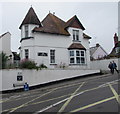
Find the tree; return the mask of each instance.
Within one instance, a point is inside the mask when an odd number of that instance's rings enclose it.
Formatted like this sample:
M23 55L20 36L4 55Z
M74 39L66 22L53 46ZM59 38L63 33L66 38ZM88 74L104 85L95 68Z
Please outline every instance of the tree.
M5 69L8 59L8 55L7 57L6 55L3 51L1 54L0 52L0 69Z

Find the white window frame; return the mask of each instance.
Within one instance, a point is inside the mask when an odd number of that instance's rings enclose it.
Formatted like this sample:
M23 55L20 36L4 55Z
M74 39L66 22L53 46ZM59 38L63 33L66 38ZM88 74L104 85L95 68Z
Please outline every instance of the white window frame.
M52 49L50 51L50 64L55 64L56 60L55 59L55 51L56 50Z
M24 26L25 32L25 37L28 37L29 31L28 25L26 25Z
M73 41L80 41L79 38L79 30L73 30Z
M24 50L25 54L25 58L28 59L29 59L29 49L26 49Z
M70 56L69 61L70 66L71 65L76 65L74 64L79 65L85 65L86 63L86 54L85 50L69 50L69 58ZM84 60L84 62L81 61ZM75 53L73 54L70 53ZM83 53L85 54L82 54ZM74 62L73 63L73 61L74 61Z

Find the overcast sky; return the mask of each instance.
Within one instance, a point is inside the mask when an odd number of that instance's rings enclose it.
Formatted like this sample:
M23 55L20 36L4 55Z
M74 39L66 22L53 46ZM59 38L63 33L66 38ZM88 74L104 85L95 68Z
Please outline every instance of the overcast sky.
M99 43L109 54L110 52L114 46L113 38L114 34L114 33L118 33L118 2L55 2L57 3L53 2L20 2L6 2L2 3L1 1L0 8L0 13L0 22L2 18L2 20L1 25L2 23L2 28L0 28L0 34L2 34L8 31L11 33L11 45L12 51L17 51L18 53L18 49L20 45L21 33L19 29L19 27L28 11L31 6L32 4L32 6L40 20L41 22L49 12L50 11L51 13L55 12L55 15L65 21L66 21L75 15L79 18L80 22L82 23L86 30L84 32L93 38L90 41L90 46L95 46L96 43Z

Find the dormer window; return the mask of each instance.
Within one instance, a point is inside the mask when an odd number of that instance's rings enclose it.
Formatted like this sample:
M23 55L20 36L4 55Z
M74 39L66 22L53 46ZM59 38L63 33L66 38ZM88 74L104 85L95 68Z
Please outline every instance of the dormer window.
M73 30L73 41L79 41L79 30Z
M25 25L25 37L28 37L28 25Z

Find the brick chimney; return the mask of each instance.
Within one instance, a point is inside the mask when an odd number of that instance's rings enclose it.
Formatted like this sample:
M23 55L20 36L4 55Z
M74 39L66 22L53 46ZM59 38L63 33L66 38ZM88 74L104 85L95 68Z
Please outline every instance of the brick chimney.
M118 37L116 32L114 35L114 44L115 46L117 42L118 44Z

